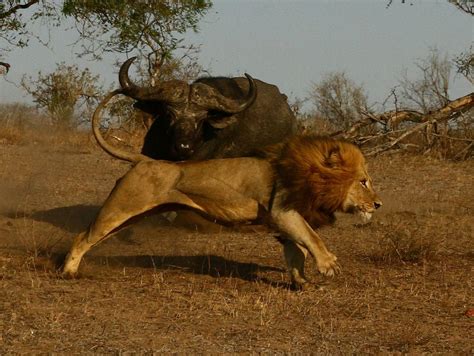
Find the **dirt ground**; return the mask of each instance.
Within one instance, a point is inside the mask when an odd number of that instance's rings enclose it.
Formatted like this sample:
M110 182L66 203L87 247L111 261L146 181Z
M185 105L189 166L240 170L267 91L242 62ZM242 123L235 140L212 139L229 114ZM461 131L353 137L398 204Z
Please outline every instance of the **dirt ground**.
M339 216L336 225L321 229L321 235L342 265L343 274L329 280L317 274L312 261L307 262L308 275L314 286L309 290L301 292L290 291L280 245L269 232L261 228L203 233L170 226L160 217L151 217L119 233L87 254L81 266L81 278L64 281L56 271L54 266L67 251L73 237L87 226L116 181L129 168L128 164L112 159L95 147L83 149L48 148L41 144L13 145L2 142L0 146L0 354L54 352L64 353L115 352L247 353L251 352L347 354L354 353L417 353L472 354L474 350L474 296L474 241L474 161L454 163L413 155L386 155L370 160L371 173L384 204L369 224L362 225L354 216Z

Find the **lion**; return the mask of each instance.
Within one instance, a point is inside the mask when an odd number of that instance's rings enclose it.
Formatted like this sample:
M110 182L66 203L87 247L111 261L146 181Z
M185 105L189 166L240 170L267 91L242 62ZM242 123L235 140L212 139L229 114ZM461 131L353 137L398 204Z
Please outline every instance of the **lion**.
M207 218L224 223L262 222L279 233L279 238L283 243L283 251L293 288L301 289L308 283L304 273L305 260L309 253L315 261L317 269L324 276L334 276L340 272L340 267L334 254L329 251L315 229L333 222L335 212L358 213L366 220L383 204L374 190L364 157L360 150L353 144L328 138L309 136L293 136L283 143L269 147L253 157L174 162L141 158L116 184L100 210L95 220L86 231L76 237L65 260L63 270L64 276L75 276L85 253L117 231L132 219L153 211L175 210L177 206L190 209Z

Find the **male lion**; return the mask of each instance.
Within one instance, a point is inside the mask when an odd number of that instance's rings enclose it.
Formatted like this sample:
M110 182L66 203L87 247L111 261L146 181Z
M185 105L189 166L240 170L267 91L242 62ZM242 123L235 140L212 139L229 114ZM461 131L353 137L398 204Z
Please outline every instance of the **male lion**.
M102 207L95 220L86 231L77 236L65 261L64 272L67 276L76 274L83 255L92 247L109 237L129 220L157 208L174 209L178 206L189 208L205 216L224 222L236 222L255 221L259 218L266 217L265 222L280 232L284 247L284 254L293 286L300 289L305 283L304 264L308 251L315 260L319 272L331 277L341 271L334 255L328 251L324 243L313 228L334 221L334 211L359 212L366 220L382 204L373 189L364 158L359 149L352 144L326 138L295 136L286 142L269 148L259 157L232 158L189 162L175 162L148 160L140 161L119 180Z

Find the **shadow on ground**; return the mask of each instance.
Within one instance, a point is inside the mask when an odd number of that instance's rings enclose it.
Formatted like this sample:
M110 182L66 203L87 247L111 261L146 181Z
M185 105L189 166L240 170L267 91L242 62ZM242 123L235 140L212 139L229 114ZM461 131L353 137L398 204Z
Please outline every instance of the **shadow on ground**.
M178 270L199 275L208 275L214 277L236 277L250 281L257 279L257 272L275 271L282 272L284 269L268 266L263 266L253 263L248 263L230 260L220 256L212 255L180 256L142 256L88 256L88 262L100 265L106 265L114 267L130 267L153 268L159 270Z
M34 212L32 213L22 212L7 213L3 215L12 219L24 218L26 217L37 221L46 222L69 232L78 233L86 229L87 227L95 217L101 206L93 205L84 205L83 204L70 206L60 207L47 210Z
M203 275L207 275L215 278L224 277L229 277L238 278L247 281L260 281L266 284L283 287L289 287L279 282L272 281L266 278L259 277L258 273L269 272L286 272L283 268L268 266L264 266L254 263L241 262L214 255L176 256L158 256L137 255L133 256L87 256L87 263L90 269L92 264L94 269L100 268L104 266L121 268L125 267L134 268L152 268L158 271L172 270L179 271L190 274ZM54 254L49 258L54 261L57 268L60 268L65 256L64 254ZM87 278L88 273L82 276Z

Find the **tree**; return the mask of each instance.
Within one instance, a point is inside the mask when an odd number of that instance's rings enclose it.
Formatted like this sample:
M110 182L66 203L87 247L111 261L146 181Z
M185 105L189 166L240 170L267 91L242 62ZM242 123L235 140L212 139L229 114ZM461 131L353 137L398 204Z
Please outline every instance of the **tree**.
M461 53L457 56L453 60L457 69L457 72L461 74L474 85L474 49L472 44L469 49ZM469 15L474 16L474 2L471 0L447 0L452 4L461 11Z
M314 83L310 93L310 97L316 109L316 115L324 117L338 128L343 129L347 129L353 123L360 119L363 112L368 111L368 99L363 87L356 84L346 76L345 72L332 72L325 75L320 83Z
M196 58L199 48L194 45L183 45L183 35L190 30L197 31L198 22L212 5L211 0L187 0L171 1L167 0L145 1L121 0L65 0L63 3L51 0L8 0L0 2L0 42L0 48L7 52L8 46L22 47L27 46L31 37L41 40L28 30L31 20L42 20L48 25L59 25L65 16L72 18L79 35L77 42L79 55L88 56L98 59L106 52L111 52L129 54L133 52L149 59L147 69L140 68L141 76L152 85L160 79L181 79L186 80L195 79L203 70ZM48 83L53 77L44 76L40 73L36 82L29 78L23 78L23 87L34 97L38 105L48 109L56 120L69 121L72 114L71 104L56 107L57 100L67 102L71 101L57 84ZM6 73L11 65L6 62L0 62L0 73ZM63 65L60 74L66 77L73 74L63 72L67 66ZM49 92L45 97L39 97L36 93L44 91ZM45 100L53 100L48 105ZM48 45L48 41L42 41L43 44ZM75 81L80 80L76 75ZM73 98L77 94L71 94Z
M189 69L198 70L195 57L200 48L193 45L183 45L183 35L190 30L197 31L199 21L212 5L211 0L167 0L145 1L123 0L66 0L62 3L54 0L6 0L0 2L0 46L1 52L7 52L13 47L26 47L30 39L35 38L47 46L49 41L39 38L29 30L32 21L42 21L46 26L60 25L65 16L73 19L80 38L75 42L80 45L78 54L90 56L95 59L99 58L106 52L124 53L129 54L133 52L148 58L148 71L151 84L164 72L169 72L176 67L175 59L184 64L179 65L177 73L188 75ZM179 56L174 53L179 49L183 50Z
M401 94L401 105L407 108L418 110L425 114L444 106L449 103L449 87L451 76L452 63L449 60L447 54L443 55L436 49L431 49L426 58L419 59L415 63L418 73L418 79L410 79L407 70L402 75L402 79L399 81Z
M189 30L197 31L199 21L212 5L210 0L186 0L174 1L162 0L154 1L110 0L98 1L92 0L65 0L62 11L65 15L74 18L80 36L81 54L97 58L106 52L112 52L129 54L133 52L148 58L148 73L152 86L164 72L162 68L165 61L176 67L174 60L176 51L181 49L183 54L180 62L187 60L192 64L199 49L192 45L184 45L182 36Z
M448 2L455 6L457 8L461 11L467 14L474 15L474 4L472 0L448 0Z
M55 25L59 25L59 15L56 10L56 6L53 1L39 0L5 0L0 2L0 40L3 42L0 49L3 53L8 52L13 48L20 47L24 47L28 45L29 41L33 37L45 43L45 41L39 38L29 30L29 24L36 21L41 20L46 24ZM0 64L7 69L11 66L7 63L3 62ZM25 18L25 13L28 13Z
M458 73L463 75L471 84L474 84L474 48L472 45L469 49L455 57L453 61L457 69Z
M103 92L101 87L98 83L99 76L93 76L88 69L80 70L77 65L68 66L61 62L53 73L43 74L40 70L36 79L24 76L20 85L33 97L37 106L46 110L50 115L53 124L63 128L73 128L81 123L80 117L84 116L89 117L92 110L98 99L102 96Z

